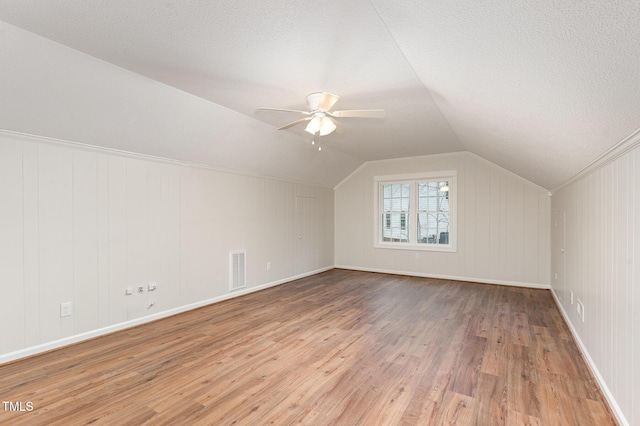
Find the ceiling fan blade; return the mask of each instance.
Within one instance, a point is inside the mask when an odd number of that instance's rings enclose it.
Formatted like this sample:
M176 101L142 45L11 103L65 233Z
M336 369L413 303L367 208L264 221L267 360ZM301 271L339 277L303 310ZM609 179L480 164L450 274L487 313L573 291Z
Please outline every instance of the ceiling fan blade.
M278 130L282 130L287 129L301 123L311 120L311 117L306 117L308 118L303 118L295 121L283 126L278 128Z
M273 111L288 112L297 113L305 115L309 115L310 113L311 112L296 110L286 109L272 108L268 108L260 107L256 109L259 111Z
M364 118L384 118L386 114L384 109L371 109L369 110L347 110L337 111L329 113L330 116L343 118L345 117L349 118L353 117Z
M321 111L327 111L331 109L340 98L338 95L331 94L329 93L325 93L323 92L321 97L317 108Z
M322 97L320 98L320 102L318 105L318 109L321 111L329 111L336 103L340 97L341 96L330 94L332 93L322 93Z

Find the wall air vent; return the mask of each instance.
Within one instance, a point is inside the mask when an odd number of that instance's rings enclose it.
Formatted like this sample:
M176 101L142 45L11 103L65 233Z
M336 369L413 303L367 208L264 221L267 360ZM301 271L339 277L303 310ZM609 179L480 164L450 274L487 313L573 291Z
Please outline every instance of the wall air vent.
M237 250L229 253L230 265L230 274L229 289L234 290L246 287L246 250Z

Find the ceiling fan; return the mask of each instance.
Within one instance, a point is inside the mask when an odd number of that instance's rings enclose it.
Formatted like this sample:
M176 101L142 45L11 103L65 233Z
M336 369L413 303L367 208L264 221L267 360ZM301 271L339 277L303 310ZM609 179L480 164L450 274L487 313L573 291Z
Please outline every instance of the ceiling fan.
M287 129L296 125L308 122L304 130L315 136L324 136L330 134L338 128L340 124L336 118L385 118L385 111L381 109L355 110L329 111L336 103L341 98L337 95L323 92L316 92L309 94L306 98L310 111L304 111L287 109L269 108L257 108L261 111L276 111L296 113L307 116L278 128L278 130L282 130Z

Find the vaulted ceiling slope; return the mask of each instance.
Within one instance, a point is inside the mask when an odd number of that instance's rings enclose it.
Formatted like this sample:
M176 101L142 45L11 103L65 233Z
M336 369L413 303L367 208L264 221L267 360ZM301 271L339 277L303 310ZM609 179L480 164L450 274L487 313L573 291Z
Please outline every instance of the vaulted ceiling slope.
M5 74L0 84L0 127L108 147L231 168L332 187L364 161L469 150L545 188L555 188L640 127L640 2L624 0L533 0L526 2L459 0L253 1L170 1L0 0L0 69ZM258 106L306 110L305 95L318 90L342 95L337 109L385 108L387 115L383 120L345 119L346 131L325 136L322 154L313 150L301 125L281 132L275 129L299 117L283 113L255 111Z

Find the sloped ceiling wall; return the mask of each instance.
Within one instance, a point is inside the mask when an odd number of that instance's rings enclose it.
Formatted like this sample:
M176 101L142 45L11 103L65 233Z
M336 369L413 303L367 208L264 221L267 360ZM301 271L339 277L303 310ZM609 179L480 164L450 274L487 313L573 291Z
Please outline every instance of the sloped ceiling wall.
M200 164L328 187L333 186L336 177L348 175L361 161L335 150L322 152L321 157L313 150L301 150L298 138L287 132L274 132L271 126L221 106L125 70L0 22L0 128L35 135Z
M401 1L401 8L392 2L373 0L375 5L407 59L423 83L434 95L434 100L461 140L469 150L547 188L552 188L567 180L609 148L633 133L640 125L640 2L579 0L511 2L505 1Z
M296 1L160 1L0 0L0 72L0 128L241 170L332 187L365 161L469 150L546 188L556 187L640 127L640 9L638 2L576 0L517 2L471 1ZM382 120L344 119L346 131L325 137L323 153L315 152L301 126L278 132L276 128L298 118L282 113L255 112L261 106L306 110L305 95L316 90L342 95L336 109L385 108L388 116Z

